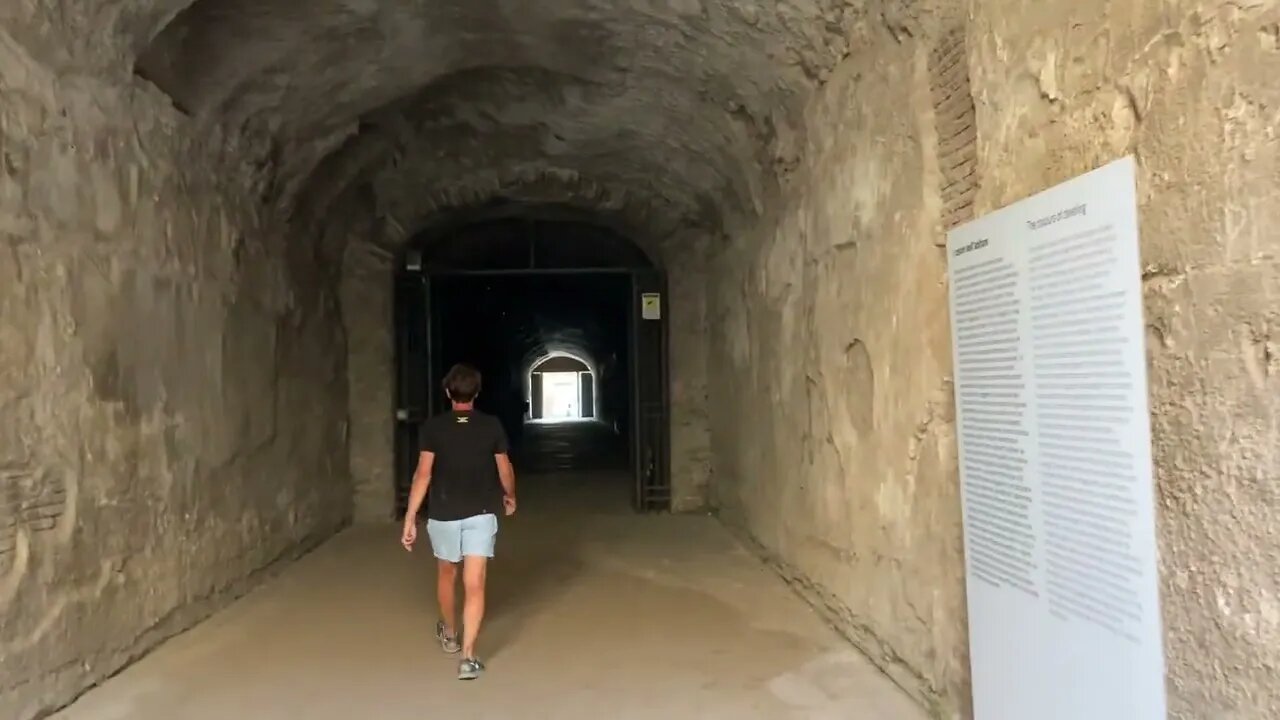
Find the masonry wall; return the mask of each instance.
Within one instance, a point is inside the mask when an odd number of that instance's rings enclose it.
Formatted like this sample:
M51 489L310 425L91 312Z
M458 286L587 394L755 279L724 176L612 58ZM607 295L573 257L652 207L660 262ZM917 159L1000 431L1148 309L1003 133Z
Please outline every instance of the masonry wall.
M198 135L161 95L125 78L108 80L44 68L0 26L0 475L0 718L27 718L60 704L249 587L261 571L332 534L350 515L345 431L346 403L343 340L332 279L320 273L322 242L288 242L260 202L261 180L213 130Z
M354 519L359 522L385 522L393 517L395 497L393 453L394 427L394 381L396 372L394 352L391 261L388 257L371 249L366 237L350 237L345 251L342 279L343 322L346 329L350 428L350 464L354 494Z
M1163 605L1171 717L1239 720L1280 716L1280 499L1280 362L1276 323L1280 322L1280 149L1274 135L1280 116L1280 5L1274 2L1057 3L1031 14L1023 3L991 0L978 5L971 33L983 181L978 204L992 209L1125 154L1135 154L1139 165L1140 220Z
M1280 12L1274 2L1038 2L979 0L874 28L824 84L806 112L805 145L763 221L741 229L712 263L710 385L715 491L724 518L744 531L861 649L941 718L969 713L962 554L942 242L948 225L995 209L1129 153L1138 158L1163 607L1171 718L1267 718L1279 715L1280 541L1276 479L1280 474L1279 239L1280 152L1274 138L1280 89Z
M835 71L807 112L810 124L803 156L766 223L758 231L731 239L731 246L714 261L710 348L712 431L717 496L723 518L745 530L777 565L841 630L919 700L951 713L965 695L966 674L960 519L951 410L944 254L937 244L940 200L925 46L897 42L887 33L877 34Z
M711 455L708 398L707 296L705 289L707 266L707 237L693 235L676 237L664 250L664 255L676 260L668 263L667 292L664 311L668 316L668 336L670 415L670 466L672 493L672 511L677 512L696 512L708 510L711 505Z

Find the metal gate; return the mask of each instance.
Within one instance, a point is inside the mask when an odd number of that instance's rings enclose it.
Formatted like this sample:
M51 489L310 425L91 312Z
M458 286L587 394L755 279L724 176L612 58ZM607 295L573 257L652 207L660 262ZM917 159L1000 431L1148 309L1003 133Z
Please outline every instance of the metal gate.
M669 448L667 341L666 309L664 305L666 295L662 275L651 271L636 271L632 275L633 308L631 326L633 440L631 444L635 485L634 506L638 512L669 510L671 503Z
M543 419L543 409L542 405L543 397L542 389L543 381L543 377L540 372L536 372L531 375L530 382L531 387L530 393L531 419Z
M595 418L594 382L594 377L592 373L586 372L580 372L579 379L580 416L584 418Z
M419 452L418 430L420 425L430 414L433 406L434 374L432 355L431 299L429 277L413 270L401 270L395 274L393 308L396 342L396 395L394 445L395 517L402 518L407 509L409 491Z
M442 368L438 367L438 333L432 322L431 278L438 275L510 275L624 273L630 275L633 298L630 325L631 444L630 450L634 481L633 505L638 512L664 511L670 508L667 328L664 278L658 270L605 268L599 269L463 270L424 270L411 263L397 271L394 282L394 316L396 339L396 415L394 449L395 457L396 517L402 517L407 507L409 491L418 456L418 426L433 413L441 411L444 401L443 394L435 391ZM534 419L541 416L540 395L535 386L530 413ZM535 373L534 383L542 379Z

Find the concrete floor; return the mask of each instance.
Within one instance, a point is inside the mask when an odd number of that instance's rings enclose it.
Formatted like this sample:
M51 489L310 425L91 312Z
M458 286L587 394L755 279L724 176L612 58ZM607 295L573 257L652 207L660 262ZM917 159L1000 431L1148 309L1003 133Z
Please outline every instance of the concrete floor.
M425 544L411 555L399 548L397 527L360 527L347 531L225 611L165 645L56 716L63 720L258 720L304 718L308 720L418 720L425 717L598 719L603 718L788 718L860 720L911 720L925 715L709 517L633 515L627 507L626 480L596 472L522 477L522 512L502 525L497 559L491 569L489 615L479 643L490 673L472 684L454 680L456 658L443 655L434 640L433 561Z

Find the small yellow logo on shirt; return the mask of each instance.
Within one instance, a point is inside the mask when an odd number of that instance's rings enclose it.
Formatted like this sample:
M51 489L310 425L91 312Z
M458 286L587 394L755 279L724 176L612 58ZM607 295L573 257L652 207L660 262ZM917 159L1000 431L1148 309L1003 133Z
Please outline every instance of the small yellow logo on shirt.
M466 424L469 420L469 416L456 416L456 422L460 424Z

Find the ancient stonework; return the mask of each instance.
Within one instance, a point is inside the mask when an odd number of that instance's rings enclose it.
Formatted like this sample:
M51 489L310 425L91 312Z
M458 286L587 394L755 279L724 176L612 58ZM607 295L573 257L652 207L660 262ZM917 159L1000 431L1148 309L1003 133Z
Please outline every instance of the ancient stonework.
M0 716L25 719L65 702L243 590L265 570L329 536L353 516L378 520L390 492L390 334L383 261L359 244L373 237L390 249L431 225L495 203L573 208L627 234L666 268L671 303L672 451L676 509L715 509L856 645L940 719L970 714L963 564L943 240L947 229L1126 154L1137 157L1164 621L1172 718L1255 720L1280 716L1280 534L1276 477L1280 477L1280 145L1280 5L1274 0L778 0L651 0L515 3L316 0L23 0L0 12L0 622Z
M1272 336L1280 294L1280 238L1272 231L1280 217L1280 150L1270 135L1280 103L1280 54L1274 41L1280 9L1275 3L1186 2L1164 7L1138 2L1118 12L1114 3L1092 0L1024 16L1021 2L983 2L970 35L979 126L980 211L995 208L1127 153L1138 159L1141 247L1148 328L1148 359L1170 717L1182 718L1264 718L1280 715L1280 610L1280 539L1275 478L1280 474L1280 381ZM1002 59L1015 57L1023 63L1011 72Z
M158 91L52 71L0 25L0 128L4 165L0 177L0 547L0 718L26 718L57 706L245 590L260 572L331 535L351 515L345 442L346 399L340 327L334 293L307 250L273 223L251 192L252 173L173 112Z
M346 334L350 421L350 466L354 491L354 519L359 522L386 522L393 517L395 497L393 454L395 362L392 329L392 270L390 257L356 238L351 238L344 258L342 292L343 321Z
M938 138L937 160L942 177L943 226L948 229L973 218L973 203L978 190L976 113L969 80L969 60L965 25L957 22L941 30L929 57L930 86Z
M924 43L900 42L887 32L874 34L834 72L809 107L805 157L765 225L747 229L712 262L711 273L711 422L717 495L724 519L743 530L822 612L894 679L943 718L963 711L967 679L961 529L949 377L950 360L944 255L937 245L940 176L929 156L935 151L928 50Z
M680 261L669 267L667 307L669 333L671 420L670 441L672 498L671 507L674 512L707 511L711 505L711 457L707 376L708 346L706 342L707 313L704 281L707 268L706 238L677 236L671 239L667 251L670 257L680 253Z
M1131 152L1138 157L1162 583L1172 718L1266 718L1280 712L1275 675L1278 648L1276 494L1280 402L1274 334L1279 286L1274 235L1277 153L1266 129L1274 124L1277 9L1274 4L1180 3L1176 12L1152 5L1097 2L1028 5L996 0L974 3L965 35L892 32L844 61L805 113L810 146L769 226L741 234L745 247L727 248L715 262L710 367L732 370L712 377L714 471L724 510L864 650L941 717L968 713L964 626L949 622L964 614L943 264L939 249L945 229ZM766 429L752 429L733 418L770 416ZM975 123L960 111L971 93ZM773 355L774 347L790 348L790 363ZM911 115L931 118L922 128L908 122Z

